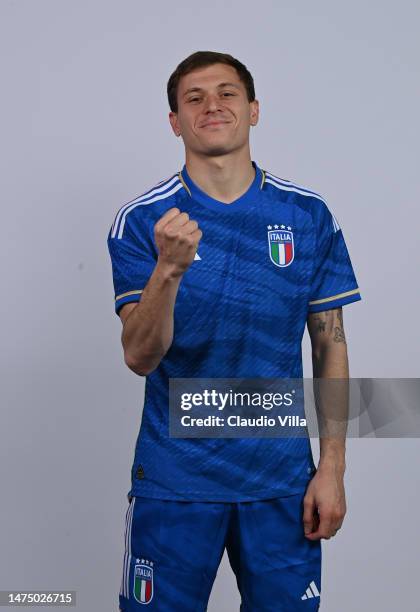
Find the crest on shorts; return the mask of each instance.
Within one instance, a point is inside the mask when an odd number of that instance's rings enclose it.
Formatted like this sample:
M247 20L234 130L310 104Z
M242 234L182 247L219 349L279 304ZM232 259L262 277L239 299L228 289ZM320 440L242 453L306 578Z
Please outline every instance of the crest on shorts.
M276 266L285 267L291 264L294 258L294 244L292 228L283 224L267 225L268 233L268 243L270 259Z
M137 559L134 570L134 584L133 589L134 599L141 604L149 604L153 597L153 562L143 559Z

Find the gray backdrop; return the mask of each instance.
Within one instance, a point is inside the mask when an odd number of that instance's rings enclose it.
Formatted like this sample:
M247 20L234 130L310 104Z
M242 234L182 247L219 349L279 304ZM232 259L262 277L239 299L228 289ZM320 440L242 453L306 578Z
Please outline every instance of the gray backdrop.
M177 63L193 51L207 49L229 52L241 59L253 73L261 109L261 122L252 132L252 156L263 168L321 193L342 225L364 300L343 309L353 377L415 377L419 375L418 284L419 165L419 4L414 1L293 2L244 0L228 3L112 1L0 0L2 213L4 217L2 240L1 443L0 447L1 515L0 589L77 589L79 611L115 611L122 566L124 517L134 445L140 423L144 381L125 368L120 347L121 324L113 311L113 294L106 238L114 214L121 205L182 167L183 143L172 135L167 118L166 81ZM349 440L347 475L348 514L341 534L324 545L323 612L415 610L418 603L418 507L419 440ZM225 555L208 605L211 612L232 612L240 606L234 578ZM311 376L308 336L304 343L305 375Z

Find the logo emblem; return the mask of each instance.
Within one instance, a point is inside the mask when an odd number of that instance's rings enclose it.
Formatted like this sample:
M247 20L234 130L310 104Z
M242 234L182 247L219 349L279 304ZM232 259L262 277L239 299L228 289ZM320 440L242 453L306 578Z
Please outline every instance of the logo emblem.
M149 604L153 597L153 562L143 559L137 559L134 571L134 585L133 589L134 599L141 604Z
M285 267L291 264L294 258L294 248L293 233L290 226L280 225L275 225L273 226L269 225L267 226L268 232L268 243L270 259L276 266Z
M320 597L320 593L314 581L312 581L307 588L305 593L301 596L301 600L305 600L313 598Z

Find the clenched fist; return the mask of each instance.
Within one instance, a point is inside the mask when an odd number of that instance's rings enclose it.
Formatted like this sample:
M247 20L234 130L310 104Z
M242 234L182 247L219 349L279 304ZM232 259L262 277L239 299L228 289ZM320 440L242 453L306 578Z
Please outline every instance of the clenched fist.
M174 276L180 276L187 270L194 259L202 233L196 221L190 219L188 214L175 207L168 210L157 222L154 227L154 234L159 253L158 260L161 264L168 268Z

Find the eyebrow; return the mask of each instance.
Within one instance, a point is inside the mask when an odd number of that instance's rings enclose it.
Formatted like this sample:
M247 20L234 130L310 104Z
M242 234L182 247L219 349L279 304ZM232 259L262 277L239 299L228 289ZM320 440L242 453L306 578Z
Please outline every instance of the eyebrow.
M221 88L228 86L229 87L233 87L240 90L240 86L234 83L228 82L224 82L222 83L221 83L216 87ZM193 87L188 89L184 92L183 96L185 96L190 93L195 92L200 92L204 91L203 88L197 87Z

